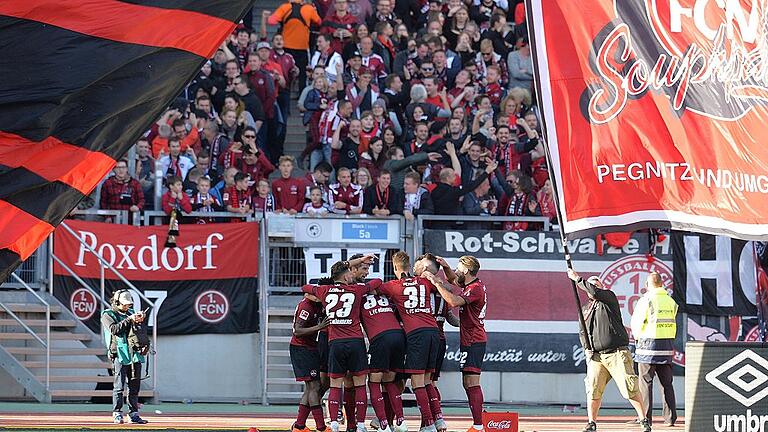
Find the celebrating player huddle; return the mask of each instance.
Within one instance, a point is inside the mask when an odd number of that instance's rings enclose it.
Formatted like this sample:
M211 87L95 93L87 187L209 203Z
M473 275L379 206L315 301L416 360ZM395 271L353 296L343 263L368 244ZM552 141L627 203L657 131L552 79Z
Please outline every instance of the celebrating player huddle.
M406 432L401 395L408 377L421 413L421 432L443 432L448 428L442 414L439 391L436 386L446 349L443 325L445 321L460 327L461 355L460 365L474 425L470 430L483 430L482 415L483 394L479 384L486 341L484 325L487 289L477 277L479 262L472 256L461 257L455 271L441 258L428 254L420 256L411 268L409 255L401 251L391 257L397 279L385 282L379 279L367 280L369 265L376 259L374 255L358 256L332 265L330 277L303 287L305 295L297 307L294 318L294 335L291 341L290 353L296 379L306 384L292 431L308 432L307 419L311 412L318 431L327 431L321 404L322 397L329 388L328 407L331 431L339 432L338 414L343 402L347 419L347 430L365 431L367 404L366 379L375 418L371 423L383 431ZM461 291L455 294L448 284L456 284ZM460 307L458 320L449 310ZM437 276L442 268L447 283Z

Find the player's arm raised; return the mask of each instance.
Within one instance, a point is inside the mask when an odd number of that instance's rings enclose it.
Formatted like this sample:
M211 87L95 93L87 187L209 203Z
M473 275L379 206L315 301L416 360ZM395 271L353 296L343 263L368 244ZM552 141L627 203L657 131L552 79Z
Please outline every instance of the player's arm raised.
M367 254L365 256L347 261L349 267L354 267L364 263L368 264L372 264L379 257L375 254Z
M443 257L436 257L437 262L443 270L444 273L448 282L448 283L455 284L456 276L450 266Z
M441 296L445 301L451 308L463 306L466 302L465 299L455 294L445 286L441 280L430 272L426 271L421 275L431 282L438 290Z

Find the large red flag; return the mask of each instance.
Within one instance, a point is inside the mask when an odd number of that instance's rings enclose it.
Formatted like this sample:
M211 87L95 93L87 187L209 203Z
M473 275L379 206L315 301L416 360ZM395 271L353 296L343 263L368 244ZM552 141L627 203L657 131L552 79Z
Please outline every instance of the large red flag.
M734 236L747 239L768 237L768 88L768 11L763 0L670 0L592 0L585 2L566 0L529 0L529 20L534 38L539 91L565 232L570 238L598 231L611 231L658 226Z

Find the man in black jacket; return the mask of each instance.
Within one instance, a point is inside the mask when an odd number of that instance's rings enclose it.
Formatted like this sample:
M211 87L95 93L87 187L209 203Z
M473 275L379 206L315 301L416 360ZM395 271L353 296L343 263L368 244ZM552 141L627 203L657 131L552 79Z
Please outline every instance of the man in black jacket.
M475 189L493 173L498 166L497 162L493 161L487 165L484 172L475 178L477 179L466 185L455 186L457 178L456 172L451 168L444 168L440 173L440 183L436 186L432 192L432 198L434 205L435 214L440 215L457 215L462 213L462 207L460 201L461 197L467 194Z
M634 372L632 356L628 349L629 337L622 321L620 306L616 296L612 291L605 289L597 276L593 276L584 281L575 270L568 269L568 277L576 283L578 287L587 293L590 301L584 309L584 316L587 334L581 333L580 337L585 349L587 368L586 390L588 402L588 413L589 421L583 432L593 432L597 430L596 420L605 388L611 379L615 380L620 392L630 403L637 412L639 424L644 432L651 432L650 422L645 416L646 411L642 403L637 376ZM586 344L587 337L591 344Z
M403 196L401 192L395 188L391 186L391 174L387 169L382 169L379 173L377 184L372 185L364 191L363 208L364 213L376 216L403 215Z

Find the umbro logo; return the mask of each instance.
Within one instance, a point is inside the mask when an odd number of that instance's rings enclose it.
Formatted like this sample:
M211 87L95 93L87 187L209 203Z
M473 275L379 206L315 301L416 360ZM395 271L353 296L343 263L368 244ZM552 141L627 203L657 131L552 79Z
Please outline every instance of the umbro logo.
M750 407L768 396L768 360L750 350L745 350L707 374L705 378L711 384L746 407Z

